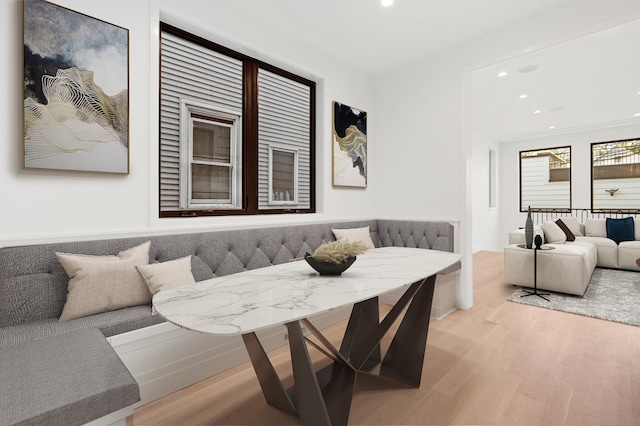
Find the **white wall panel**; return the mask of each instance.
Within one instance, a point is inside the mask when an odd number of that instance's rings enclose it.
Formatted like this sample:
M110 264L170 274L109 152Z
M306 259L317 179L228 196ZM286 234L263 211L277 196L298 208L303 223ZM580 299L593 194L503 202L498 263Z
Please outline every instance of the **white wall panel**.
M0 245L42 241L140 233L299 223L347 218L369 217L373 215L374 194L370 191L352 191L336 190L331 187L331 161L330 152L331 100L341 100L373 113L373 77L342 63L325 52L292 39L277 26L244 15L242 9L230 2L159 0L88 2L84 0L56 0L57 4L129 29L130 61L130 174L121 176L81 173L29 170L21 170L22 118L22 1L0 1L0 21L4 37L0 37L0 51L7 60L10 72L0 82L0 89L6 98L0 105L0 123L3 133L3 151L0 157L0 198L3 206L0 210ZM235 216L188 219L159 219L159 152L159 28L160 10L185 24L188 30L195 29L248 54L258 53L258 57L281 67L288 67L304 77L318 79L317 113L317 215L269 215L256 218ZM173 114L171 109L164 108L162 113ZM174 180L168 175L165 181L167 185ZM169 134L176 129L162 129Z

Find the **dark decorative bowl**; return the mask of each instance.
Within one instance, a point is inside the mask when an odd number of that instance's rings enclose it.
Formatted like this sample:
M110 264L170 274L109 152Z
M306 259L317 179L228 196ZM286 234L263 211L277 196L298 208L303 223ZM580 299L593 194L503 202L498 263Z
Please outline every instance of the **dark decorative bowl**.
M346 270L355 262L356 258L354 255L342 263L338 264L326 262L321 262L316 260L307 252L304 257L308 264L321 275L340 275Z

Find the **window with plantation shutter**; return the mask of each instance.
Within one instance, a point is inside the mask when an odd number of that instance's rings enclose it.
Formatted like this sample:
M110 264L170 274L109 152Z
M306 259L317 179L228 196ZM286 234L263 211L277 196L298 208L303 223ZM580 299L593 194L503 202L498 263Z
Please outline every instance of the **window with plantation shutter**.
M160 46L160 217L184 217L222 214L315 213L315 83L309 80L204 39L167 24L161 23Z

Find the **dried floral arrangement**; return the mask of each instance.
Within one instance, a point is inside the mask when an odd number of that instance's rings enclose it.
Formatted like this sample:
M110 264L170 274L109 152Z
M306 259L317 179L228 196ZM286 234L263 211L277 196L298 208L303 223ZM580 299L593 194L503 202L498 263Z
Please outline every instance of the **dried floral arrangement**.
M342 263L351 257L365 253L368 249L364 243L357 241L358 242L340 241L336 241L332 242L326 243L316 249L312 256L316 261L338 264Z

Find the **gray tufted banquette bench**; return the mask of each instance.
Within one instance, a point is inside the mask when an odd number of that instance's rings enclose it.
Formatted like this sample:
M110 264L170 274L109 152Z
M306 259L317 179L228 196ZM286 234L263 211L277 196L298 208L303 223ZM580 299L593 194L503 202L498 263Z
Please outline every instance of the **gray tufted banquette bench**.
M172 234L101 240L54 243L0 248L0 359L19 359L21 352L51 353L51 357L41 356L35 361L41 364L35 373L27 363L14 362L11 375L1 371L2 410L0 424L14 424L18 418L25 424L55 424L54 420L65 410L83 412L69 417L67 425L84 423L102 416L108 411L116 411L138 401L137 389L132 389L131 377L124 372L105 338L128 333L163 322L163 317L152 314L150 305L135 306L62 322L58 320L65 303L69 278L56 258L56 252L96 255L112 255L150 240L149 263L163 262L190 255L193 275L196 281L286 262L313 251L322 244L334 240L332 228L358 228L368 226L374 246L400 246L453 251L453 225L443 222L431 222L384 220L355 221L217 231L182 234ZM5 410L5 395L17 389L27 398L29 386L49 386L60 378L55 375L70 365L62 346L82 345L83 338L90 347L103 347L100 351L79 351L76 356L92 356L94 363L78 362L77 369L107 367L116 371L113 377L102 381L102 389L94 389L85 394L65 395L73 386L84 386L82 381L91 379L89 375L70 376L66 387L57 387L57 401L42 401L35 392L31 400ZM114 394L127 395L120 400L109 398ZM82 330L96 330L102 333L84 334Z

